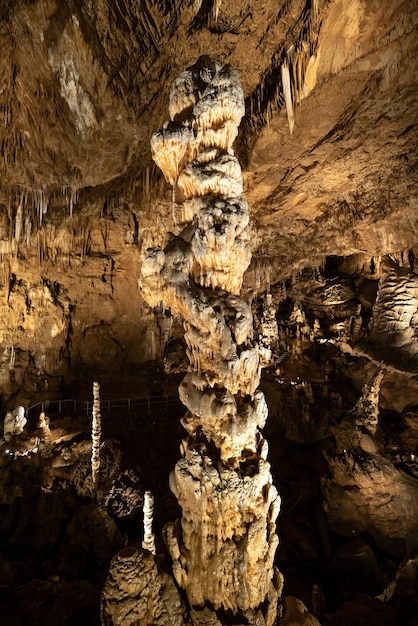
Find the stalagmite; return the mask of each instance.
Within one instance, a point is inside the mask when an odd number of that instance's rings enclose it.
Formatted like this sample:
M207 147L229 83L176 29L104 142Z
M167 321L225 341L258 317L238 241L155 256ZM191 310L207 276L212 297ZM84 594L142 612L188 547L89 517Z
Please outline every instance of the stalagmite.
M24 428L27 422L25 410L23 406L19 406L12 411L7 411L4 421L4 437L6 441L9 441L11 437L22 434Z
M155 542L155 538L152 527L153 525L153 521L154 499L150 490L146 490L144 495L143 512L143 520L144 534L142 544L142 548L150 552L155 555L156 553Z
M260 323L259 335L260 353L260 358L261 364L265 367L271 365L273 358L272 359L273 350L277 350L278 338L278 328L276 318L276 309L273 303L272 297L269 293L265 295Z
M50 429L49 425L50 423L49 417L46 416L44 412L41 412L39 418L37 426L37 428L45 432L43 433L45 434L49 433Z
M373 435L376 433L379 415L379 402L380 386L384 375L383 368L381 368L372 378L369 382L364 385L361 396L356 405L354 411L356 418L356 425L364 428Z
M100 386L98 382L93 382L93 399L92 422L92 454L91 459L93 488L96 492L98 486L100 462L99 450L101 437L101 424L100 401Z
M373 310L371 329L371 337L376 343L399 351L405 354L418 355L418 279L415 273L409 272L401 267L391 268L383 268L376 300Z
M260 377L259 349L253 337L253 320L250 307L239 295L244 273L251 260L248 205L242 197L242 179L240 166L231 149L244 109L243 94L236 71L206 57L202 57L175 81L170 94L170 123L151 140L154 161L162 168L167 180L177 188L174 214L177 234L163 250L149 249L144 255L140 285L147 303L155 308L161 300L173 313L183 315L189 370L180 386L180 398L189 411L181 422L189 435L181 444L182 455L170 477L170 486L182 509L181 533L169 524L165 530L166 541L173 561L173 571L176 581L186 592L194 626L209 618L218 623L215 612L223 608L243 617L247 623L269 626L275 623L282 578L273 565L278 538L275 532L275 523L280 507L280 499L274 486L267 457L268 447L260 432L267 418L267 407L263 394L258 388Z
M185 620L185 612L183 603L172 579L168 574L159 572L153 556L147 552L128 546L113 557L108 577L103 591L101 605L101 621L104 626L118 625L123 626L146 626L150 625L161 626L189 626L189 622Z

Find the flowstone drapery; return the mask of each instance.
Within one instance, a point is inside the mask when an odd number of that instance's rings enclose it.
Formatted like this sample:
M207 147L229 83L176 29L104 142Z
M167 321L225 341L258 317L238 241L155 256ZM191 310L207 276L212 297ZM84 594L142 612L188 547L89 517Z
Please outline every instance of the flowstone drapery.
M144 258L140 286L148 305L155 307L161 301L175 314L182 314L190 368L179 388L180 398L189 411L181 422L189 435L180 446L182 455L170 477L170 486L182 509L181 532L175 524L166 526L165 536L173 561L173 570L177 583L186 591L191 607L209 606L255 617L258 625L275 623L281 576L274 571L273 560L278 541L274 526L280 507L280 499L273 484L267 456L268 447L259 430L266 423L267 407L263 394L258 388L260 377L259 349L253 338L253 319L249 305L239 295L243 277L251 259L248 205L242 197L242 177L239 163L231 150L244 110L243 94L236 71L207 57L202 57L175 80L170 95L169 110L171 121L152 137L151 146L154 159L173 188L173 214L177 233L164 250L148 249Z

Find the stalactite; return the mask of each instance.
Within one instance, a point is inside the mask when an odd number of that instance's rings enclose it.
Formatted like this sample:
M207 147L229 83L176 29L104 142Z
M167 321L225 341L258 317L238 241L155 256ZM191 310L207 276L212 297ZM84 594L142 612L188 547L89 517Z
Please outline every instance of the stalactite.
M43 189L36 190L32 190L33 201L35 209L37 213L39 222L39 226L42 226L43 216L47 213L48 207L48 200L45 193Z
M93 490L97 491L99 480L100 458L99 452L101 436L101 423L100 400L100 386L98 382L93 382L93 398L92 421L92 453L91 458L92 476Z
M155 537L153 531L153 520L154 502L154 498L151 491L146 490L144 494L143 513L143 535L142 548L147 550L153 554L156 555L155 541Z
M21 236L22 231L23 213L23 194L21 194L20 200L16 211L15 224L15 231L14 236L17 243L19 243Z
M284 61L281 66L281 70L283 89L287 116L289 128L290 133L293 134L294 123L293 102L292 97L292 93L291 89L289 67L287 61Z
M310 59L316 54L321 23L319 16L319 9L317 0L311 1L307 0L298 23L299 29L295 32L293 42L285 48L279 47L273 55L270 67L259 83L256 89L248 98L246 123L251 131L255 132L272 120L268 108L276 109L285 104L288 117L289 129L294 128L295 103L299 103L306 95L305 77Z
M212 11L212 17L214 22L216 23L218 19L219 12L222 2L222 0L213 0Z

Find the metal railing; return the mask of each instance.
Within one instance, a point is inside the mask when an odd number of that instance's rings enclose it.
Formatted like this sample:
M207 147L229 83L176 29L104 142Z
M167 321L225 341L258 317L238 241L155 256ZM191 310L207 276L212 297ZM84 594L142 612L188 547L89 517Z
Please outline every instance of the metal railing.
M122 399L101 400L100 405L100 409L102 416L116 414L129 415L136 414L153 413L159 409L169 409L175 406L183 406L182 405L177 395L159 395L157 396L152 396ZM42 412L47 413L48 416L65 413L72 415L79 413L88 416L92 414L93 401L80 402L74 399L63 399L61 400L46 400L35 404L26 409L25 414L28 419L33 412L38 415Z
M62 399L60 400L45 400L41 402L35 404L29 407L25 411L25 415L27 419L32 411L40 414L41 412L55 414L60 414L64 412L74 414L77 412L77 401L74 399Z
M100 409L102 416L106 413L110 414L115 413L125 413L123 414L141 413L145 411L149 413L158 408L169 408L175 404L181 404L179 398L174 395L161 395L159 396L150 396L146 397L122 399L108 400L104 400L100 402ZM92 411L93 401L90 401L82 403L83 411L87 415L91 415Z

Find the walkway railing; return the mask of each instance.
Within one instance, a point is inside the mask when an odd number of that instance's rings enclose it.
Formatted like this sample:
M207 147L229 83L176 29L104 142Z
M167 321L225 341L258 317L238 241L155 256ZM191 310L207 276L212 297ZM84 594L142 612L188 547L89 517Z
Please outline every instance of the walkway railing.
M131 415L134 414L153 413L159 409L168 409L177 406L182 406L178 396L174 395L161 395L157 396L153 396L123 399L103 400L100 403L101 416L115 414ZM48 416L56 414L84 414L91 417L92 411L93 401L81 402L74 399L64 399L62 400L46 400L35 404L26 409L25 414L28 419L34 413L38 415L42 412L46 413Z

